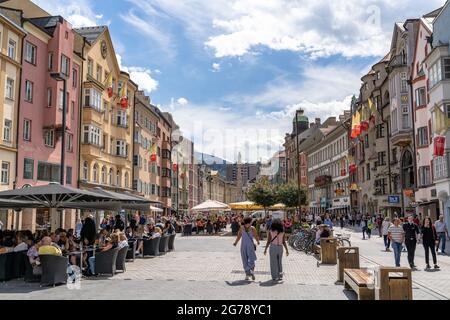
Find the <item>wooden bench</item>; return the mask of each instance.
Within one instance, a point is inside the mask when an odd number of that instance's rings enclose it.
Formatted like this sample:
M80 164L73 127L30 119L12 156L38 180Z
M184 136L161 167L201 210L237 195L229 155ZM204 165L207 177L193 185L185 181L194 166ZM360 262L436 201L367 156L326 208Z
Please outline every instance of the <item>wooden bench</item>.
M351 289L356 292L358 296L358 300L375 300L375 291L373 279L373 275L367 271L369 270L364 268L362 269L344 269L344 285L346 289Z

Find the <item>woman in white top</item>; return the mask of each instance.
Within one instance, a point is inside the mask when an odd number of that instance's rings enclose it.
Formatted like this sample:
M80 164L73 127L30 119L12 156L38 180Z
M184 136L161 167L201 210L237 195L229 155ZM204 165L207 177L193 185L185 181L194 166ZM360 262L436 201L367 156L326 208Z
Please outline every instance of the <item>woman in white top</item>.
M283 245L286 251L286 256L290 255L289 254L288 249L286 242L284 229L283 224L280 219L274 219L272 223L268 233L268 238L266 246L264 253L266 256L268 247L270 246L270 263L272 279L273 281L277 281L282 280L283 276L282 267Z
M382 227L382 233L384 240L385 247L387 252L390 252L390 239L388 236L388 230L391 225L390 219L391 218L387 217L383 220L382 224L381 229Z

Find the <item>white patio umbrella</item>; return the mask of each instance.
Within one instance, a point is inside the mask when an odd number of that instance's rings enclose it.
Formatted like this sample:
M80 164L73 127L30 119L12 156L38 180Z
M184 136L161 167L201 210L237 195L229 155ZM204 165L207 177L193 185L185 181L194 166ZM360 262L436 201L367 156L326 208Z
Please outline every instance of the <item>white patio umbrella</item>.
M232 209L226 204L218 201L212 200L208 200L192 208L192 211L228 211Z
M155 212L161 212L165 211L163 209L152 206L150 206L150 211Z

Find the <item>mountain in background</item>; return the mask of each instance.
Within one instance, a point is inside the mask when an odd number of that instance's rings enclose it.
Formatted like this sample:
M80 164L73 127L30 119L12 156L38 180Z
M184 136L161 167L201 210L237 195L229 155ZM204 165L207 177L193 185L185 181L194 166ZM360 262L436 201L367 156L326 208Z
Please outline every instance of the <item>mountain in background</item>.
M194 155L197 164L202 164L202 158L203 160L203 164L212 169L210 170L218 171L220 175L224 178L226 178L227 174L227 166L233 164L233 163L225 160L221 158L207 154L202 153L198 152L195 152Z
M211 155L198 152L196 152L195 151L194 156L197 161L197 163L202 164L202 158L203 160L203 164L208 165L216 165L214 164L221 165L232 164L232 162L227 161L221 158Z

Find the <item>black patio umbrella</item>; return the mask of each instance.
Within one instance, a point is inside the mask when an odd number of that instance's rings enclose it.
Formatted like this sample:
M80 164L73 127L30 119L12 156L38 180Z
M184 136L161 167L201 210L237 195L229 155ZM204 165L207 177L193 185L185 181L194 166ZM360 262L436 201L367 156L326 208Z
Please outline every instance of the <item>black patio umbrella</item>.
M97 187L90 190L93 192L98 193L102 195L109 196L113 198L120 203L120 209L129 210L150 211L150 206L153 202L143 197L137 196L127 193L120 193L102 189L103 188Z
M41 207L41 204L37 202L31 201L16 200L8 199L0 199L0 208L15 209L13 210L20 211L26 208L37 208Z
M48 185L23 188L0 192L0 200L8 200L21 201L30 203L30 207L37 207L32 205L36 205L47 208L63 208L71 203L73 204L78 203L83 203L98 204L116 200L112 196L75 188L67 186L63 186L57 183L51 183Z

